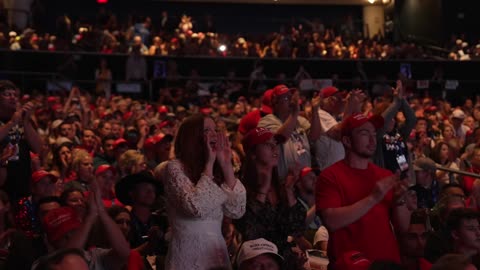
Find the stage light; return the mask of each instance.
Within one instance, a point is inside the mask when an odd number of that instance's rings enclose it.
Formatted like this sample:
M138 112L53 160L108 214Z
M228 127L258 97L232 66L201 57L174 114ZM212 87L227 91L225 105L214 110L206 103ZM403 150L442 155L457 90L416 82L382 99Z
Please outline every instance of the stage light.
M218 49L220 52L225 52L227 49L226 45L223 44L219 46Z

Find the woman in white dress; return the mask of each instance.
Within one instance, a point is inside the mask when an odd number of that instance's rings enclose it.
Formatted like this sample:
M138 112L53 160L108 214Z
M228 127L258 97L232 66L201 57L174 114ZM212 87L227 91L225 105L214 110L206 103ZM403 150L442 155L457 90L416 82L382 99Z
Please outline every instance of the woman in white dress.
M215 131L215 122L210 118L197 115L185 120L179 128L175 142L175 151L176 159L168 162L160 173L164 183L167 200L168 217L172 231L172 235L166 260L166 270L173 270L206 270L215 268L230 269L231 267L225 241L221 229L223 215L236 219L240 218L245 212L246 198L246 191L241 182L235 178L231 158L231 151L227 137Z

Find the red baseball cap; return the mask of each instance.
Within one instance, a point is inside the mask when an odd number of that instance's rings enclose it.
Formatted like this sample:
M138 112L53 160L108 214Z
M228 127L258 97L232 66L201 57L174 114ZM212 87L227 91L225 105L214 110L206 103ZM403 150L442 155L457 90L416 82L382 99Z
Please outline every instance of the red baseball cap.
M114 149L118 147L123 144L127 144L128 146L128 142L124 139L122 138L118 138L120 139L115 140L113 144L113 147Z
M309 173L313 171L314 170L310 167L304 167L300 172L300 177L304 177L305 176Z
M173 136L169 134L165 134L162 133L152 136L145 140L144 147L145 148L149 148L154 146L158 143L162 141L164 139L173 139Z
M38 182L44 178L47 177L51 177L52 182L54 182L59 178L53 174L48 172L44 170L38 170L33 173L31 179L32 179L32 183L34 184Z
M384 120L382 116L378 115L373 115L370 117L366 117L364 114L360 113L356 113L351 115L342 121L342 123L341 132L342 136L347 136L351 134L352 130L361 126L368 122L371 122L374 126L376 130L384 126Z
M55 111L61 110L63 109L63 105L58 103L57 104L53 104L52 106L52 110Z
M49 242L52 243L60 239L68 233L81 227L81 223L76 214L74 209L70 207L62 207L49 211L44 218L42 223L48 238Z
M207 116L211 114L212 112L211 108L207 107L202 108L200 109L200 113L202 113L202 114Z
M47 98L47 102L49 103L53 103L57 102L57 99L59 99L55 96L50 96Z
M238 128L238 132L239 132L243 135L244 135L254 128L256 128L261 118L261 115L260 110L254 110L256 111L251 111L241 118Z
M106 164L102 164L97 168L95 172L95 176L102 174L108 171L110 171L114 174L116 174L116 171L114 167L110 165Z
M272 96L279 96L290 92L290 88L283 84L274 86Z
M430 106L426 108L425 111L425 112L434 113L439 110L437 108L436 106Z
M327 98L332 96L340 92L338 88L332 86L328 86L320 90L320 94L322 98Z
M271 131L265 128L261 127L257 127L257 128L250 130L245 136L242 140L242 144L245 151L247 151L253 147L253 146L264 143L273 137L274 137L277 142L278 143L282 143L286 141L282 135L272 133Z
M269 89L264 92L262 99L261 111L262 111L267 114L271 114L273 111L271 107L272 106L271 103L273 93L273 89Z
M165 114L169 112L168 108L165 106L163 105L159 107L158 110L159 113L163 113Z
M335 269L340 270L366 270L370 268L371 262L370 260L366 258L364 254L358 251L349 251L344 253L337 259L337 260L335 264Z

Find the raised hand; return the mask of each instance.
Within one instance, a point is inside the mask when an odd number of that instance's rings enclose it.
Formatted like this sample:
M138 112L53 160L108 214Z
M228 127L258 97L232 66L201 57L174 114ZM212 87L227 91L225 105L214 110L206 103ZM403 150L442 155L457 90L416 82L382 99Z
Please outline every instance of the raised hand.
M20 104L17 104L17 108L14 114L13 114L11 118L11 122L14 124L17 124L21 122L23 118L23 112L22 108Z
M103 203L101 191L99 186L96 180L94 178L93 180L89 182L91 191L89 195L89 200L92 196L95 204L95 206L98 214L105 212L105 208Z
M347 99L347 104L349 113L354 113L361 112L361 108L363 104L366 99L366 96L364 92L360 89L353 89L348 95L346 99Z
M96 197L96 193L99 191L95 191L95 187L94 189L93 187L90 193L89 191L87 204L88 210L88 215L92 217L97 217L99 213L98 204L97 206Z
M373 198L377 203L381 201L384 197L396 184L399 180L399 173L398 173L391 175L384 178L376 182L374 187L371 193L371 195Z
M291 113L294 114L298 113L300 111L299 100L300 99L299 95L299 91L295 91L292 96L290 102Z
M313 112L314 111L320 107L320 105L322 99L321 95L319 93L317 94L313 97L311 103Z
M226 166L231 165L232 155L231 146L230 148L230 143L226 135L220 132L217 132L217 140L216 147L215 152L216 150L216 158L220 166L223 168Z
M219 142L215 141L209 137L211 136L205 135L204 138L205 145L206 151L206 160L208 165L212 167L215 161L216 157L216 144Z
M25 121L29 121L34 110L35 106L33 102L27 102L27 103L23 105L22 110L22 119L25 123Z
M404 89L403 84L401 80L397 80L396 82L396 86L393 90L393 95L401 99L404 97Z

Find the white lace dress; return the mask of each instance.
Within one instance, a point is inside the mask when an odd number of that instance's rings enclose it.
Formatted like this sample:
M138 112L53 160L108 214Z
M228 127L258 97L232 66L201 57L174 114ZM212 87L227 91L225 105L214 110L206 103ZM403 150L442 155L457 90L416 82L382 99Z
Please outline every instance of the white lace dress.
M221 230L223 215L236 219L240 218L245 213L246 199L246 192L242 183L237 179L233 190L223 183L220 187L209 176L202 176L195 186L184 173L182 164L177 160L171 160L164 167L162 174L167 200L168 217L172 231L172 235L166 261L166 270L206 270L217 267L231 268L230 262L225 242Z

